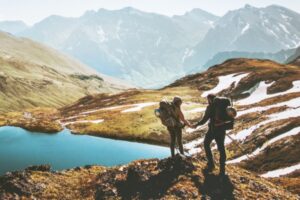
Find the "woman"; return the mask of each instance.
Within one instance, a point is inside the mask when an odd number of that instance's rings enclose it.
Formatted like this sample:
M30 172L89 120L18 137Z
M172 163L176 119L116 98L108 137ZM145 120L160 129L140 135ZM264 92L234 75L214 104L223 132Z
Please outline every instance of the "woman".
M191 127L191 124L186 120L185 119L183 114L181 110L182 101L180 97L174 97L172 104L173 104L174 112L174 116L177 121L178 122L176 126L172 127L167 127L168 130L170 135L171 141L170 146L172 158L175 154L175 140L177 140L177 143L179 147L179 150L182 155L184 154L182 140L182 130L184 127L186 125L190 127Z

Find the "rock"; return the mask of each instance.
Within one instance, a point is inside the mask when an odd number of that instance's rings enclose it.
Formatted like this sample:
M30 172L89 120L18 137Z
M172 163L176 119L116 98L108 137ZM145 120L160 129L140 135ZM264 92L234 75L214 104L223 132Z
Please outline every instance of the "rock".
M51 166L49 165L38 165L36 166L30 166L25 169L27 171L37 171L50 172L51 168Z

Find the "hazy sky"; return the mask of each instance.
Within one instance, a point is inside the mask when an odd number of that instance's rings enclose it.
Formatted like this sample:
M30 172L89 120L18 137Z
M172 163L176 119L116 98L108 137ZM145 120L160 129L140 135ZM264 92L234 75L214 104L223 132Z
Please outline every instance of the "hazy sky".
M35 23L48 16L53 14L76 17L82 15L87 10L98 10L99 8L114 9L118 9L129 6L145 11L158 13L167 15L182 14L194 8L199 8L220 16L224 14L228 11L242 7L246 4L249 4L258 7L264 7L273 4L284 6L300 13L300 0L0 0L0 20L21 20L29 24Z

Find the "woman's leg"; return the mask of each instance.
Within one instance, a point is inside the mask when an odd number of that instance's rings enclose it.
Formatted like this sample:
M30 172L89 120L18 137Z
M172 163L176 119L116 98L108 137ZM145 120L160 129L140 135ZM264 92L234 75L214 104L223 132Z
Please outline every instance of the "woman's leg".
M175 138L176 140L175 136L175 132L174 128L172 128L168 127L168 129L170 136L170 144L171 156L174 157L175 153Z
M176 127L176 134L177 142L179 149L180 152L183 156L184 154L184 153L182 141L182 129L178 127L177 129Z

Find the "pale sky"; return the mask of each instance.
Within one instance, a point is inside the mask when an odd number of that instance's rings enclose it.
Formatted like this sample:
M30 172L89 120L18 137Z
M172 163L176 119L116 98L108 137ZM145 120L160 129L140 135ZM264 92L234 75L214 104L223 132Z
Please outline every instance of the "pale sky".
M50 15L54 14L69 17L78 17L88 10L97 10L101 8L105 8L111 10L119 9L130 6L143 11L152 12L170 16L174 15L183 14L187 11L189 11L194 8L199 8L220 16L224 15L227 11L236 9L242 7L246 4L249 4L256 7L264 7L273 4L281 5L300 13L300 0L0 0L0 21L7 20L21 20L30 25L35 23Z

